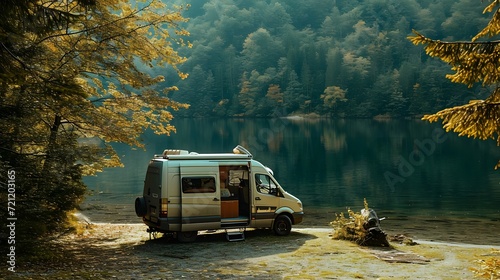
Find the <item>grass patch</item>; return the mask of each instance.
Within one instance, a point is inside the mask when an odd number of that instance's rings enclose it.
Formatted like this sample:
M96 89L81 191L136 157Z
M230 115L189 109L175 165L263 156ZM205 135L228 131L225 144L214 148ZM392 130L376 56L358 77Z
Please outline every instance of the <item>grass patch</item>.
M477 268L471 268L474 274L475 278L488 279L500 279L500 250L492 250L491 257L474 261L480 266Z

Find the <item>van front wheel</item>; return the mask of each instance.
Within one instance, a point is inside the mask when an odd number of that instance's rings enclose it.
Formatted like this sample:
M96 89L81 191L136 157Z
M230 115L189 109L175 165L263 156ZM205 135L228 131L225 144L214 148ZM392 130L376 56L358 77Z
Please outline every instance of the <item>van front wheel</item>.
M273 229L276 235L280 236L284 236L289 235L290 232L292 227L292 223L289 217L285 215L281 215L276 218L274 222Z

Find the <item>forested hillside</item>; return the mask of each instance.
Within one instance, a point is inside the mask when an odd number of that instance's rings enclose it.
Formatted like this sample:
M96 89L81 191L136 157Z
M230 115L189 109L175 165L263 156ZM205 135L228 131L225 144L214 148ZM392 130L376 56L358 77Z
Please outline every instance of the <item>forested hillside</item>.
M179 89L173 96L175 100L191 104L191 108L177 113L182 116L270 116L314 113L339 117L369 117L382 116L399 117L418 116L444 108L465 103L470 99L479 99L488 91L479 85L469 88L461 84L452 84L444 75L450 72L448 65L427 56L420 47L415 46L407 39L413 29L433 38L444 40L470 40L488 21L487 15L482 15L482 11L488 2L465 0L344 0L321 1L311 0L296 1L260 0L256 1L236 0L190 0L191 7L184 15L190 19L185 28L192 34L189 39L193 44L193 48L185 48L180 52L189 59L180 69L190 74L188 79L177 82Z

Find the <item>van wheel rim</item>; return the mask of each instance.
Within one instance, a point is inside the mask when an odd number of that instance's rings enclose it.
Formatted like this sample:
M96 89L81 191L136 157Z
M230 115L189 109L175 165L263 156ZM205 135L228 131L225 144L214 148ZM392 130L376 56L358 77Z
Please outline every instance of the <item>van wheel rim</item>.
M278 231L282 232L286 232L288 228L286 223L285 222L281 222L280 224L279 222L277 229L278 227Z

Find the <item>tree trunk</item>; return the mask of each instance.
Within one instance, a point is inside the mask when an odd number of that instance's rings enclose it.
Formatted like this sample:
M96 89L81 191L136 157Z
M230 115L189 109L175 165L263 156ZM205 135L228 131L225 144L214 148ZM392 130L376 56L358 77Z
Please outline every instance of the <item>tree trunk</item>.
M62 119L60 115L56 115L54 119L54 121L50 129L50 133L47 145L45 160L45 161L42 168L43 172L42 174L47 174L46 171L50 171L49 170L54 160L54 154L57 147L57 138L58 130L61 124Z

